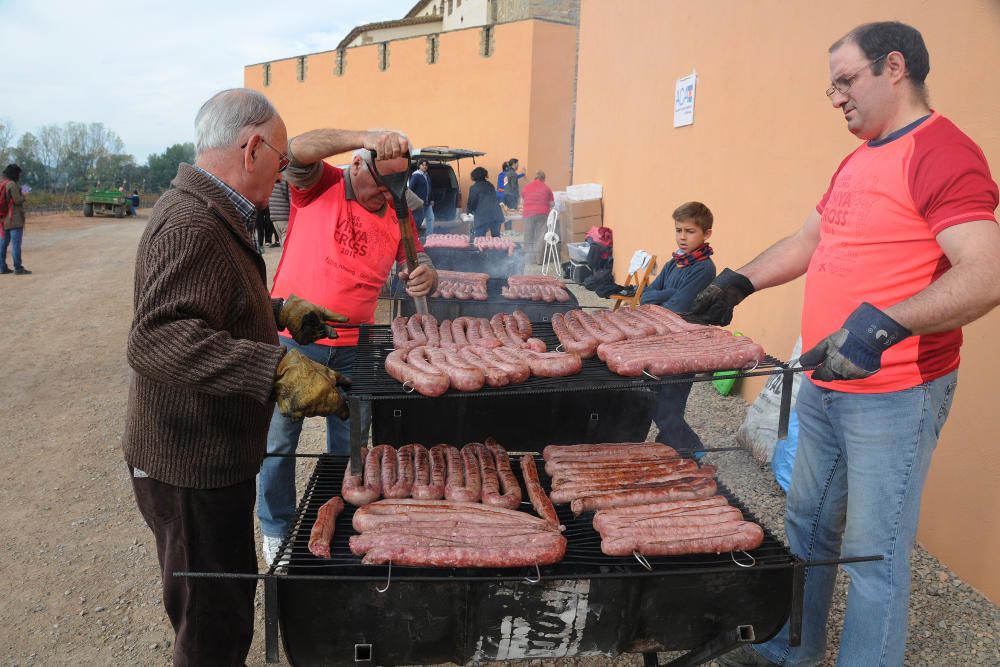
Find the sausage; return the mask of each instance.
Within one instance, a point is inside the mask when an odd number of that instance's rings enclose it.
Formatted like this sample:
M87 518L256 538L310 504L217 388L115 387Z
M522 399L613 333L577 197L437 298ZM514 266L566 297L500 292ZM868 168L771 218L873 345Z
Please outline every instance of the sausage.
M499 501L500 495L500 488L495 464L491 453L485 446L479 443L470 443L463 447L463 456L468 450L477 462L481 488L481 503L496 506L505 506Z
M528 337L524 342L524 348L533 351L541 353L547 352L547 347L544 341L540 339L532 337Z
M398 458L396 449L392 446L383 444L373 448L379 462L381 474L381 489L382 495L388 497L387 494L392 487L396 485L398 477Z
M414 458L414 449L418 445L408 444L395 451L396 463L395 473L391 484L386 483L387 477L386 472L387 466L386 461L388 457L383 457L383 495L387 498L409 498L412 493L415 473Z
M610 556L627 556L636 551L645 556L674 556L701 553L719 553L743 550L748 551L758 548L763 541L764 536L763 529L755 523L743 521L734 521L729 523L715 524L709 526L676 528L661 538L653 538L649 539L638 536L626 536L607 539L603 539L601 545L602 552Z
M620 491L649 489L665 485L686 485L697 479L711 477L697 475L696 471L682 470L677 472L653 475L643 478L621 478L606 482L583 482L571 481L561 485L551 491L550 496L553 502L557 504L563 504L568 503L575 499L595 495Z
M483 372L486 384L492 387L500 387L508 385L510 381L508 374L497 366L476 354L472 348L467 347L454 352L462 361L469 365L475 366Z
M529 378L531 374L529 366L518 358L503 358L496 354L498 349L490 350L483 348L469 348L472 353L477 355L485 362L502 370L507 376L510 384L515 384L523 382Z
M500 504L511 509L516 509L521 505L522 497L520 486L512 470L509 457L505 449L498 444L493 438L487 438L485 444L486 448L493 456L502 495Z
M579 354L583 358L589 358L594 356L598 345L596 338L588 337L584 341L577 337L576 332L572 330L566 317L561 313L552 314L551 323L554 332L559 340L562 347L568 352L573 352Z
M311 529L308 549L315 557L330 558L330 549L335 527L336 519L344 508L344 502L340 497L334 496L319 508L316 519Z
M415 462L420 455L424 466L423 472L416 468L416 480L413 487L412 497L416 499L437 500L445 497L446 470L446 445L436 445L429 450L419 445L415 452Z
M465 362L453 354L449 356L443 349L427 348L429 359L434 366L448 375L451 387L457 390L467 392L481 390L485 382L485 377L482 370Z
M533 330L531 322L526 313L520 310L514 310L512 315L518 327L521 338L526 339L531 337Z
M463 464L463 468L465 483L465 487L469 492L474 502L480 502L482 495L482 477L479 466L480 466L479 458L475 449L466 448L462 448Z
M552 490L565 490L576 488L600 489L613 487L618 488L634 484L661 482L685 476L714 476L714 470L701 470L694 461L686 459L678 459L665 464L652 467L638 466L615 470L580 472L556 472L553 476Z
M460 317L452 321L451 324L453 339L457 347L465 347L470 344L465 332L465 322L464 318Z
M529 498L536 513L544 520L557 528L560 523L554 506L541 485L536 465L534 459L530 454L522 455L519 462Z
M595 319L588 313L578 310L570 311L568 316L574 318L579 324L580 328L588 334L602 343L613 343L621 340L625 337L620 333L613 333L605 331Z
M360 533L380 524L397 524L403 522L439 522L460 521L471 525L481 523L491 526L502 525L526 526L551 532L556 531L553 527L541 519L522 512L484 504L447 500L386 499L366 506L357 510L352 521L353 528Z
M407 319L406 326L410 340L414 342L415 345L427 345L427 338L420 325L420 320L418 316L413 316Z
M426 396L439 396L447 391L450 385L450 381L447 375L435 369L433 373L420 370L405 361L407 350L397 350L392 351L386 358L385 365L386 372L392 377L405 385L411 386L420 394Z
M601 516L619 517L624 516L646 515L651 516L661 514L668 515L673 512L681 513L688 511L727 506L728 502L724 496L718 495L697 499L670 501L638 505L613 507L597 511L594 516L595 521Z
M634 450L651 453L656 452L677 455L676 449L661 443L653 443L641 442L639 443L608 443L565 445L549 445L544 448L542 453L543 459L548 460L554 456L562 454L569 455L578 455L582 458L588 458L591 453L623 453Z
M495 337L500 340L504 347L513 348L521 348L521 342L519 338L512 338L510 333L504 325L502 314L498 313L489 320L491 329Z
M422 329L427 339L427 345L430 347L440 347L441 341L439 326L435 317L428 314L420 316L415 315L414 317L420 317Z
M368 474L368 469L378 470L379 466L377 458L370 449L365 454L366 462L363 477L351 474L350 462L347 463L342 484L341 494L346 501L356 506L363 506L378 500L381 496L381 485L380 472L372 476Z
M457 349L457 346L455 342L451 325L451 320L446 319L441 322L439 326L439 332L440 344L443 349Z
M688 482L679 479L675 482L629 490L605 492L574 499L570 503L571 510L576 516L584 512L619 506L644 504L674 500L692 499L717 495L717 484L711 477L697 477Z
M554 352L540 353L522 349L505 348L492 351L499 359L507 361L517 359L527 364L532 375L539 377L565 377L579 373L582 369L582 361L579 355L574 353Z
M430 475L429 456L428 451L423 445L413 444L413 483L415 488L418 485L425 486L429 485Z
M449 447L446 453L449 472L445 489L445 499L452 501L476 503L480 501L481 495L481 486L478 468L478 459L471 452L461 451L453 447Z
M410 338L407 329L407 318L403 317L395 317L391 323L391 328L393 343L393 347L397 349L404 349L411 346Z
M379 547L368 551L362 560L363 564L385 564L391 562L397 565L423 567L472 567L495 568L525 567L535 565L549 565L560 561L564 557L566 548L566 539L558 535L550 536L550 544L528 547L508 548L503 546L493 547L412 547L408 546L388 547Z
M647 531L667 530L675 527L707 525L718 523L743 520L743 513L737 508L727 505L691 510L681 513L651 516L641 515L616 517L604 515L599 520L595 515L594 526L603 536L632 534Z

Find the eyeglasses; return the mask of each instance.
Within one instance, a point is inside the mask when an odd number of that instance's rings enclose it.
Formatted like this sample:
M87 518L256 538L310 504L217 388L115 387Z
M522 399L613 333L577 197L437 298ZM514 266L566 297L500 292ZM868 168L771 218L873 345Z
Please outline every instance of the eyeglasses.
M852 85L854 80L859 76L859 74L869 67L871 67L887 57L888 53L886 53L853 72L853 73L846 77L842 77L833 83L831 87L826 90L826 96L831 97L836 93L847 94Z
M270 144L261 136L261 142L279 154L279 166L278 171L279 173L284 172L290 163L290 158L285 154ZM245 149L249 142L247 142L240 146L241 149Z

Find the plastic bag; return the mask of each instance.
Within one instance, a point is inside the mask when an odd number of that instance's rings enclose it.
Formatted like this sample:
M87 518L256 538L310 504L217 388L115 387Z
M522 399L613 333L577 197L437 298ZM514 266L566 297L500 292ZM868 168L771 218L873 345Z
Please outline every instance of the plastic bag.
M777 433L780 409L781 390L783 378L783 374L777 374L770 377L765 386L748 410L747 414L736 435L737 442L750 451L759 464L763 466L771 461L778 438ZM801 373L793 373L792 404L793 409L801 379ZM801 336L793 347L791 364L801 354Z
M772 467L775 479L778 484L787 494L791 481L797 448L797 442L799 430L799 423L796 410L792 409L790 414L787 437L778 441L775 446L772 461Z

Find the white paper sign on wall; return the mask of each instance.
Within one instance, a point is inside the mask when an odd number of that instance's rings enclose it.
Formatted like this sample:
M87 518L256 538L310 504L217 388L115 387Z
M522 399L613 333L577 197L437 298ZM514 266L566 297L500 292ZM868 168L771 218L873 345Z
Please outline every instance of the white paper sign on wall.
M695 72L676 81L675 94L674 117L673 125L675 128L693 124L694 115L695 93L697 77Z

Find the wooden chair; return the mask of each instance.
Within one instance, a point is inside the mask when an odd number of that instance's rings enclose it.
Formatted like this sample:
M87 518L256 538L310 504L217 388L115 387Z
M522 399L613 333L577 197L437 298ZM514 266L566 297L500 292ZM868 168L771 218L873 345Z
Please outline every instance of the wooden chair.
M621 305L626 304L632 307L639 305L641 296L646 286L650 283L657 263L657 259L656 255L651 255L647 263L636 271L628 274L624 287L635 285L636 289L634 295L627 296L616 294L608 297L614 301L613 310L617 310Z

